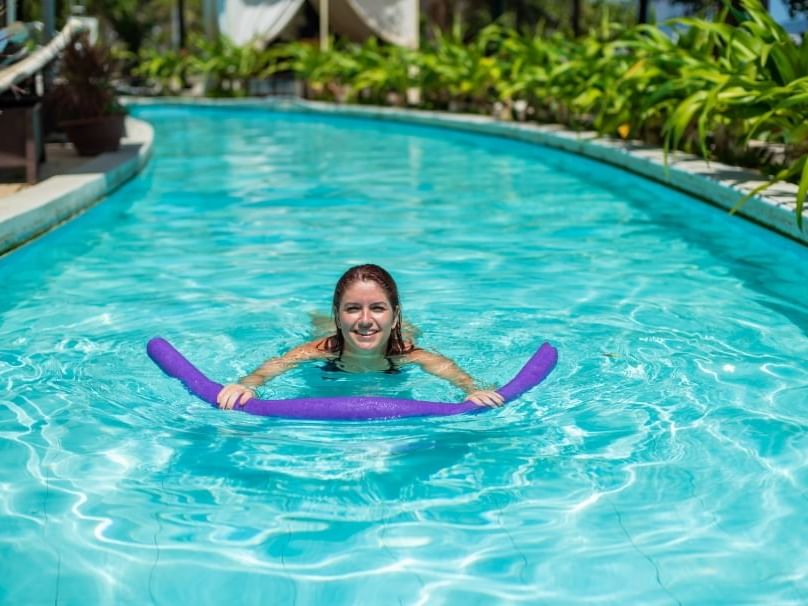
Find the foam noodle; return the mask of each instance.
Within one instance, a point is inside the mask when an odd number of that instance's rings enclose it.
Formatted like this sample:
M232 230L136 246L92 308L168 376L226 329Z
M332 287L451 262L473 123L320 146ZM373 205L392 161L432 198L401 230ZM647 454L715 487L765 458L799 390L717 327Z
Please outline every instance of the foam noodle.
M445 403L386 397L364 396L346 396L342 397L317 397L276 400L251 399L235 408L255 415L327 420L362 420L425 416L440 416L479 412L488 409L467 401L460 403ZM216 398L223 385L211 381L169 343L161 338L153 338L147 344L147 354L167 375L179 379L191 393L211 404L216 405ZM510 382L497 390L507 402L514 400L539 383L553 370L557 362L557 349L545 342Z

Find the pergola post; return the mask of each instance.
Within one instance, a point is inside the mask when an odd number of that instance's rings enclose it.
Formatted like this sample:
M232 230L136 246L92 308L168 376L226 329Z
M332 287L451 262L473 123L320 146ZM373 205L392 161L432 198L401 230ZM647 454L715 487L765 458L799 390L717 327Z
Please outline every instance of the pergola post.
M417 50L420 48L420 8L418 0L413 0L414 9L413 13L414 25L414 33L413 48Z
M53 38L55 30L55 0L43 0L42 9L43 7L43 26L44 42L47 43Z
M328 0L319 0L319 22L320 28L319 32L320 42L320 51L327 51L329 45L328 41L329 23L329 4Z
M17 20L17 11L16 0L7 0L5 4L6 8L6 24L9 25Z
M218 36L218 25L216 0L203 0L202 4L203 18L203 25L205 34L208 39L213 40Z

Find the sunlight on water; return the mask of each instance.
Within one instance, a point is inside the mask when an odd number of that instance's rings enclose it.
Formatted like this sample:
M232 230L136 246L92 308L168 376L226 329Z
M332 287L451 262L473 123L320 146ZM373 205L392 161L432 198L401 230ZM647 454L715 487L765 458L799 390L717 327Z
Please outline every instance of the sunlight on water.
M808 450L808 313L805 309L808 250L650 182L577 157L505 140L403 125L245 110L192 110L165 106L135 109L156 127L155 156L144 173L84 216L0 261L0 385L0 551L2 604L219 604L227 600L289 604L803 604L808 601L806 525ZM507 381L544 339L559 347L559 366L545 383L505 409L476 416L361 423L296 422L218 411L190 396L145 357L146 340L165 336L211 377L228 382L314 334L310 314L328 313L333 283L349 264L379 262L399 280L404 316L421 331L420 344L451 356L486 385ZM310 363L266 385L264 395L275 397L361 393L453 401L461 393L412 367L397 375L339 375Z

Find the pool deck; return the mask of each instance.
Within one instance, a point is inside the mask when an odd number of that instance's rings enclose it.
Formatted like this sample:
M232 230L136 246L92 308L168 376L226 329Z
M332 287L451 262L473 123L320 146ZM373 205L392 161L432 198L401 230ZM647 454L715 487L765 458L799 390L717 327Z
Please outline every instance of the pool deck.
M144 167L151 153L153 138L153 129L148 123L127 116L126 123L126 134L119 151L88 158L78 156L69 144L50 144L47 148L48 160L42 166L43 178L39 183L29 186L17 183L0 183L0 255L5 254L47 232L94 205L135 175Z
M761 175L751 170L702 160L694 156L676 153L666 159L663 150L640 143L600 137L596 133L570 131L560 126L498 121L486 116L368 106L332 104L285 98L237 99L171 98L124 98L127 104L165 104L216 107L236 107L305 112L368 118L449 128L504 137L564 150L611 164L685 192L719 207L737 211L733 220L748 219L808 246L808 204L803 210L803 229L798 227L795 217L797 185L779 182L740 205L745 195L766 182ZM154 135L151 126L130 116L127 120L127 135L119 152L104 154L95 158L82 159L65 150L49 149L51 160L42 167L49 176L36 185L20 189L18 185L0 185L0 256L48 231L93 205L140 171L149 159Z

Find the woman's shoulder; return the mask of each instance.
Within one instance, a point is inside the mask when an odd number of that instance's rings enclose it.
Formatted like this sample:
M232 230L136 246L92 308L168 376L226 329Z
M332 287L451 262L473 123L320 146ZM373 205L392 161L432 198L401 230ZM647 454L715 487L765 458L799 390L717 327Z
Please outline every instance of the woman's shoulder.
M418 347L413 343L409 341L408 345L408 349L393 358L397 364L415 363L420 363L433 358L435 354L422 348Z
M427 369L432 368L441 368L455 363L452 360L441 353L420 348L416 348L411 351L404 354L397 360L397 364L405 364L414 363Z
M329 359L333 358L334 354L329 350L327 338L318 338L297 346L291 350L287 355L298 360Z

